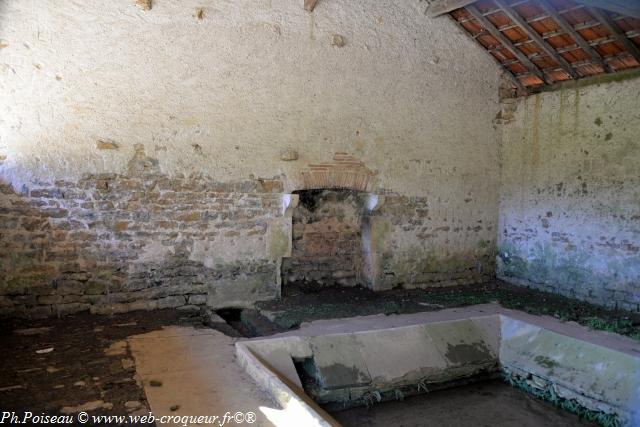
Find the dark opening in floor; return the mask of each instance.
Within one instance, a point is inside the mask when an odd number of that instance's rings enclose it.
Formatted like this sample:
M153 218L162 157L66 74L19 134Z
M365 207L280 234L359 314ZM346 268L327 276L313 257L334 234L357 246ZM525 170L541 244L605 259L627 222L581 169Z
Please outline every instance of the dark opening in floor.
M252 337L256 335L248 328L246 324L243 320L243 309L239 308L226 308L224 309L220 309L216 311L216 314L222 318L231 328L237 332L239 336L244 337Z

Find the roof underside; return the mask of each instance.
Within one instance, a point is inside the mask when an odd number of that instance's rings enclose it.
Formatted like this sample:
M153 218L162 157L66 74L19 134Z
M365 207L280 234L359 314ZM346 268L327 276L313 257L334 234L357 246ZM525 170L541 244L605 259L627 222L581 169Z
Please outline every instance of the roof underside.
M572 0L481 0L449 12L451 17L507 70L511 73L522 87L531 92L559 82L627 70L640 66L640 18L592 7Z

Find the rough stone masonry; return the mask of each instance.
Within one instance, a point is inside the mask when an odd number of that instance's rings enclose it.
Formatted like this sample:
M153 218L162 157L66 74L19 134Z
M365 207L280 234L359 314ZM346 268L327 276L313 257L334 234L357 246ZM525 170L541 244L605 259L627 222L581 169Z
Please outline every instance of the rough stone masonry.
M1 258L0 313L5 315L50 316L89 310L93 313L107 313L175 307L184 310L195 310L204 305L215 308L251 306L254 302L277 297L280 291L280 267L291 240L291 218L283 217L283 188L280 179L255 179L230 183L221 183L200 175L168 177L160 172L157 160L146 156L143 146L138 146L125 174L104 174L88 175L77 182L57 181L52 185L25 188L17 194L10 186L3 185L0 206L0 252ZM371 217L374 227L369 231L375 264L375 283L368 284L376 289L473 283L489 279L494 271L491 247L443 258L434 252L423 257L398 258L393 251L391 227L396 226L424 241L429 241L440 233L481 233L484 227L433 227L425 199L411 199L389 193L385 198L384 208ZM306 259L317 270L324 260ZM360 233L357 221L350 230L352 237ZM290 274L296 262L285 264Z
M366 283L362 273L364 262L362 228L365 213L364 202L362 193L348 190L307 190L300 193L300 202L292 217L292 255L283 260L283 287L292 282L309 282L319 286L334 285L353 286Z
M257 300L272 298L277 294L276 261L259 256L240 262L229 261L228 252L234 251L234 241L265 241L269 219L279 215L282 184L277 180L251 180L233 183L220 183L198 176L168 178L157 171L153 159L146 158L141 148L130 164L128 175L104 174L90 175L77 182L56 181L54 185L30 188L17 195L10 186L2 185L0 247L2 279L0 286L0 311L4 314L27 314L35 316L59 315L86 310L96 313L110 313L141 309L177 307L185 310L194 309L206 303L210 285L214 284L215 291L209 295L211 305L235 304L234 295L242 296L244 306ZM220 245L221 253L204 257L199 249L215 243Z
M359 231L367 243L366 285L374 289L459 284L485 280L494 274L498 212L498 131L491 121L499 109L500 68L447 20L433 20L424 15L425 2L320 2L312 14L286 0L214 3L155 1L149 10L140 9L134 1L39 2L37 7L18 0L0 2L0 92L9 94L0 98L0 302L2 313L46 316L82 310L110 312L160 307L247 306L258 300L277 297L281 284L281 268L290 253L292 219L284 208L290 195L299 190L338 188L361 191L381 201ZM341 48L333 41L336 34L342 38Z
M609 77L601 79L599 84L544 93L517 100L513 114L503 128L502 171L498 265L498 275L509 281L608 306L640 311L640 144L637 138L640 133L640 78L617 81Z

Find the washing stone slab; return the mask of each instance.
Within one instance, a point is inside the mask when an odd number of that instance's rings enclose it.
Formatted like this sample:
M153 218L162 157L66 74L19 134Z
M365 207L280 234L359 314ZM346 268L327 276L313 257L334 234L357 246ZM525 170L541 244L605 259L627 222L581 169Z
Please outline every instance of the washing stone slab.
M251 412L256 415L256 426L271 426L275 425L265 416L264 410L280 411L280 407L271 396L257 389L255 383L236 363L234 352L234 339L212 329L198 329L191 327L171 326L155 331L130 337L127 340L136 363L136 373L142 382L152 413L156 418L172 416L218 416L220 420L228 411L233 415L239 411L246 413ZM179 420L172 423L161 423L163 425L184 426L183 421ZM195 423L186 423L187 426L204 425Z
M616 416L623 425L640 425L640 343L629 338L601 331L594 331L572 322L563 322L549 316L536 316L502 308L494 303L469 307L405 315L379 315L342 319L321 320L303 324L300 329L264 338L237 341L236 348L237 360L260 385L282 404L304 409L306 418L317 425L337 425L336 421L327 414L304 392L299 381L292 380L293 359L302 357L313 358L320 372L336 364L354 367L359 373L355 381L352 376L331 378L330 386L345 389L344 395L361 395L367 386L373 391L418 381L453 381L483 372L498 371L526 379L541 390L551 390L558 397L573 400L587 408ZM292 361L286 372L280 372L275 366L284 364L287 352ZM271 363L269 359L275 348L286 349L285 353L278 353L278 363Z

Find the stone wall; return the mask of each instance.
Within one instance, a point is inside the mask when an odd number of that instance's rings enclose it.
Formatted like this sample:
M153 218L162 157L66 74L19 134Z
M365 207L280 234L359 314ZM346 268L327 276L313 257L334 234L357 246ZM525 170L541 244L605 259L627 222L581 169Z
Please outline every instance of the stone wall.
M300 201L292 216L292 235L293 243L291 257L284 259L282 268L283 286L293 282L309 282L320 286L327 285L337 285L350 286L366 284L361 276L363 263L362 244L362 220L364 213L364 198L362 193L346 190L306 190L299 193Z
M279 178L256 178L234 182L220 182L199 174L169 176L161 172L159 162L146 154L143 146L139 145L123 173L93 174L74 182L61 180L17 190L3 183L0 195L0 314L39 317L85 311L99 314L172 307L184 310L197 310L204 305L213 308L252 306L256 301L279 297L282 271L286 282L299 279L346 286L360 284L379 290L401 286L406 288L474 283L489 279L493 274L493 242L482 237L494 231L491 222L464 225L459 219L451 228L425 198L407 198L382 189L379 195L350 190L305 190L302 199L292 218L285 215L283 184ZM436 242L444 237L455 242L478 241L474 248L463 252L447 252ZM400 250L412 238L420 251L407 253ZM381 207L368 206L373 197ZM354 175L352 187L361 181Z
M496 223L492 218L479 214L472 221L459 213L465 208L458 208L458 203L468 204L468 209L475 211L476 207L475 193L471 192L457 199L452 195L446 198L410 197L387 193L381 206L368 219L365 229L370 241L369 258L373 272L372 276L376 279L375 289L434 287L471 284L483 282L495 277L495 259Z
M503 133L499 250L499 275L507 280L608 306L638 310L640 303L640 144L638 138L640 134L640 78L621 81L603 79L601 84L571 88L532 96L518 100Z
M258 300L274 298L279 291L276 262L266 257L270 221L282 215L281 199L282 183L278 180L250 180L231 183L221 183L196 175L170 178L158 171L152 160L139 151L126 174L105 174L89 175L77 182L57 181L53 185L25 188L17 195L7 184L0 186L0 314L43 316L89 310L93 313L109 313L133 310L175 307L194 311L208 300L208 306L247 306Z
M4 313L64 313L81 309L102 312L155 307L164 298L162 305L193 305L204 300L212 307L240 306L278 295L281 262L291 247L291 219L282 213L285 196L297 190L336 187L362 190L388 200L362 225L372 244L364 249L366 275L376 290L397 286L425 286L476 281L492 275L498 201L498 132L490 122L497 112L500 70L487 54L447 19L431 19L424 14L424 1L319 2L312 14L290 0L225 1L204 5L198 1L153 1L151 10L141 10L134 0L68 2L7 0L0 3L0 93L0 159L2 223L0 289ZM338 34L344 43L333 43Z
M35 7L20 0L5 0L0 6L0 40L3 58L0 67L0 102L0 178L17 188L39 182L76 181L88 173L121 173L140 143L168 175L200 173L220 182L237 182L253 176L281 176L286 193L306 188L304 171L309 165L330 162L337 151L354 155L374 173L368 190L384 189L408 196L438 197L481 189L476 200L487 200L487 209L496 219L497 178L494 165L498 155L497 132L490 122L498 111L499 67L449 19L429 19L424 13L426 2L400 1L322 2L310 13L291 0L226 1L204 6L200 1L154 1L151 11L140 10L134 0L66 2L44 0ZM332 35L341 34L346 44L340 47L332 44ZM197 8L203 8L202 20L193 15ZM474 183L481 179L489 184L482 189Z

